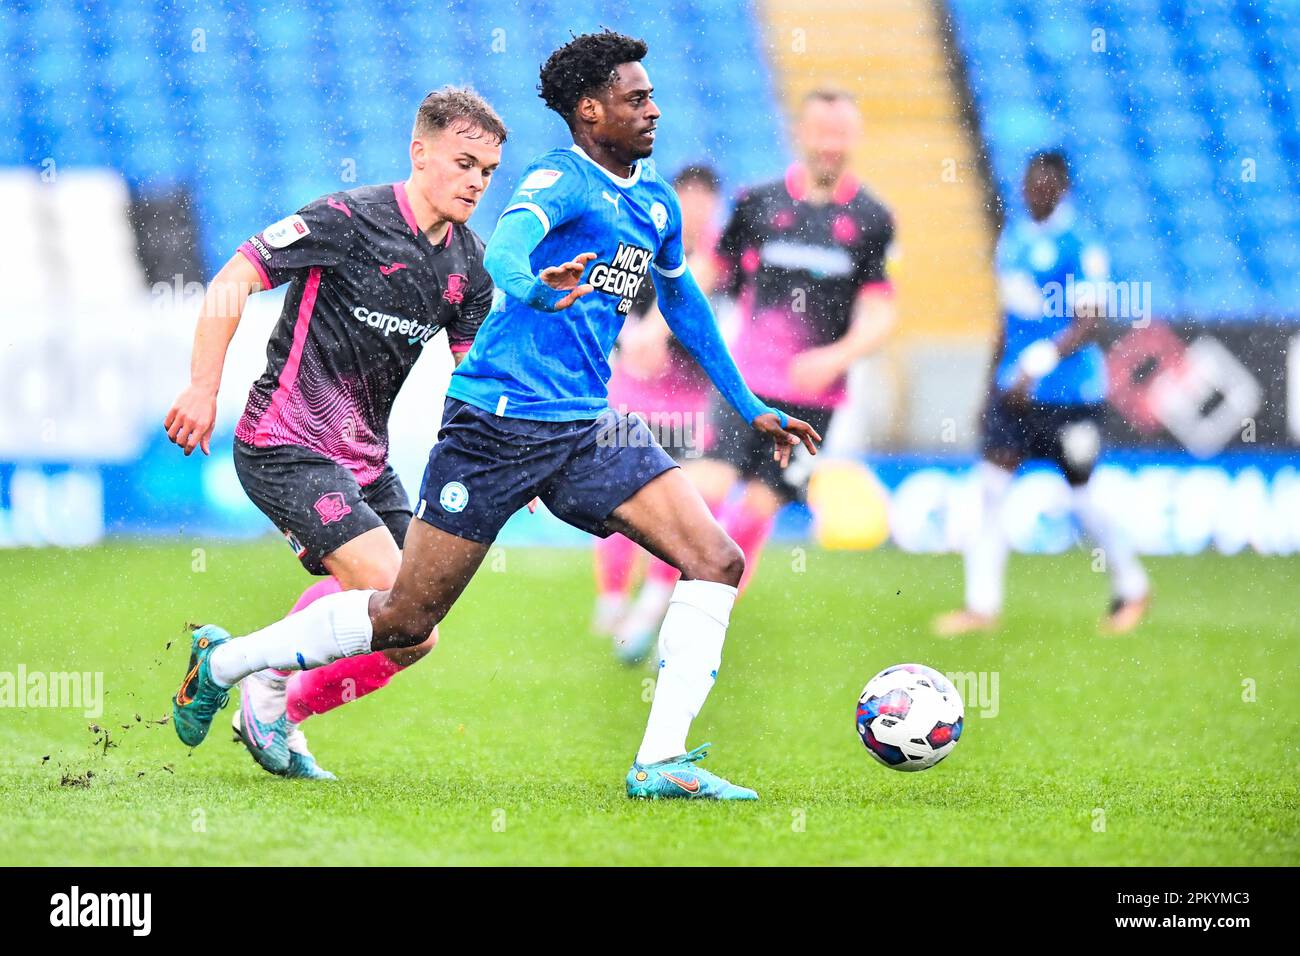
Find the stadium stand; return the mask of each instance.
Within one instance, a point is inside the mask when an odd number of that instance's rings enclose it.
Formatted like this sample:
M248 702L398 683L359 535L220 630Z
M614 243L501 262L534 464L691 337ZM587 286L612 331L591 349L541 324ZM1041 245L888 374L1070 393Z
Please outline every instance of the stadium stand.
M430 89L448 82L471 82L496 105L513 133L499 176L508 184L532 155L566 141L558 120L536 98L537 70L544 57L570 35L605 25L643 35L650 45L652 73L672 131L655 157L666 171L705 157L716 163L731 186L778 173L785 161L784 136L750 4L715 5L696 0L670 0L648 18L640 4L613 1L590 13L550 0L531 3L524 21L514 3L449 1L436 11L410 0L387 3L378 17L372 4L339 0L300 7L247 5L233 14L210 2L185 3L151 0L78 6L21 2L0 5L0 123L19 134L0 141L0 166L108 167L120 171L130 188L187 185L195 196L206 269L212 270L254 229L326 191L405 175L407 134L415 103ZM473 220L478 230L488 233L509 191L499 185ZM706 69L723 82L699 82ZM677 24L691 23L689 41Z
M1064 147L1074 162L1077 193L1111 249L1115 276L1151 283L1157 313L1207 320L1296 315L1300 308L1300 189L1295 172L1300 155L1300 72L1295 54L1300 47L1300 10L1288 4L1259 5L1248 0L1193 9L1182 3L1134 0L1122 4L1007 0L948 0L999 193L1012 209L1020 207L1019 180L1027 153L1041 147Z

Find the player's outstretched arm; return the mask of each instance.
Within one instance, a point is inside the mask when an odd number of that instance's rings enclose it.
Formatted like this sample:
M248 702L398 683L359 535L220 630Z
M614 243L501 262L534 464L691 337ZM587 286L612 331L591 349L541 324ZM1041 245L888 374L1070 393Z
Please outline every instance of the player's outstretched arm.
M785 468L793 447L802 443L812 455L822 438L808 423L787 416L781 411L768 407L755 396L744 381L722 338L709 303L687 268L678 274L670 276L656 270L654 276L660 310L673 333L692 355L732 407L757 430L772 437L774 442L774 459Z
M222 268L208 286L200 311L192 349L191 383L177 398L168 412L163 423L169 439L183 449L187 457L198 447L205 455L210 454L210 438L215 425L217 397L226 355L249 295L262 289L261 277L244 255L236 253Z
M892 293L886 286L862 289L855 301L849 327L845 334L831 343L808 349L795 356L790 365L789 374L791 382L800 388L813 393L824 391L849 371L855 362L879 350L888 339L897 323L897 312Z
M546 233L543 225L531 212L522 209L509 212L499 221L485 250L484 266L496 285L508 295L540 311L560 311L594 290L593 285L580 283L586 264L596 257L594 252L583 253L568 262L543 269L539 276L533 275L529 257Z

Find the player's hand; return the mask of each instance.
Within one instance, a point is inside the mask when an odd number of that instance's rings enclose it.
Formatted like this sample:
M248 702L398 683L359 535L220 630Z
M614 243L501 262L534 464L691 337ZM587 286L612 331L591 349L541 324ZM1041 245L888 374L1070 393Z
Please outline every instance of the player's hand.
M215 423L217 407L217 397L215 392L203 387L191 385L180 394L167 414L163 423L169 439L183 449L187 458L198 446L206 456L210 454L210 441Z
M767 412L756 417L752 424L756 430L772 437L774 441L773 459L783 468L788 465L791 453L794 447L802 443L811 455L817 454L817 443L822 442L822 436L809 424L801 420L787 416L787 423L785 427L781 426L779 417L775 413Z
M535 497L529 501L526 507L530 514L535 513L540 502L540 497Z
M559 300L554 307L556 311L562 310L573 304L579 298L595 290L592 284L579 284L587 263L596 258L596 252L587 252L579 255L574 259L561 265L544 268L539 275L540 280L551 288L558 290L572 290L570 294Z
M844 373L844 368L835 353L823 346L802 352L794 356L789 365L788 376L791 385L803 392L818 394L828 390Z

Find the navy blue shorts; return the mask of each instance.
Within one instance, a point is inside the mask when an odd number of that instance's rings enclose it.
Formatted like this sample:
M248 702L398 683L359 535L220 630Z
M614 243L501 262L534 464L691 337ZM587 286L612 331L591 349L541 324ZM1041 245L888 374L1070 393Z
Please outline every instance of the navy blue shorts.
M508 518L538 496L552 513L578 529L604 538L611 532L604 526L610 514L650 480L677 466L640 418L609 411L596 420L549 422L499 416L453 398L447 398L437 443L431 452L422 483L416 517L448 533L484 544L491 544Z
M1035 402L1015 405L996 395L990 402L983 419L983 450L986 456L992 451L1009 450L1023 460L1042 459L1056 464L1071 482L1077 484L1087 480L1100 452L1104 407L1103 403L1081 404L1054 404Z

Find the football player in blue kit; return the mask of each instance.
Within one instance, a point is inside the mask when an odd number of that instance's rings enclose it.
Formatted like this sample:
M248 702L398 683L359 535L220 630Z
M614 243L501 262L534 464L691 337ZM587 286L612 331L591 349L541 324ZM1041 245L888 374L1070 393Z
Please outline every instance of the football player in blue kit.
M715 521L702 499L639 418L620 415L607 405L608 357L634 298L644 282L653 281L667 324L742 418L773 440L773 457L783 465L800 442L813 454L822 437L810 426L760 402L745 384L725 347L707 300L685 266L677 195L650 162L660 115L643 61L645 42L606 30L577 37L553 53L541 69L541 96L571 129L572 146L547 152L529 166L488 243L484 263L501 294L449 384L439 439L431 453L396 583L387 591L349 591L324 597L293 616L237 640L211 624L195 632L184 708L175 708L176 723L191 746L202 739L227 687L261 668L312 669L342 658L424 640L463 592L507 518L537 495L560 519L595 535L619 531L682 572L660 632L659 676L646 732L625 782L629 797L756 800L755 791L732 784L698 765L707 748L686 749L686 737L718 674L723 642L744 565L742 552Z
M1109 276L1105 251L1090 239L1068 197L1069 168L1062 153L1047 150L1032 157L1024 175L1023 192L1029 216L1007 224L996 253L1005 323L991 369L988 402L983 414L983 460L976 466L981 495L981 522L965 551L966 606L935 621L935 631L944 637L995 629L1001 612L1008 544L999 513L1014 472L1028 459L1046 459L1059 467L1070 487L1072 510L1083 532L1103 551L1111 587L1111 606L1102 621L1102 630L1115 635L1132 630L1146 614L1150 593L1147 576L1129 540L1098 502L1091 478L1100 449L1106 382L1104 354L1096 341L1107 297L1101 293Z

